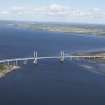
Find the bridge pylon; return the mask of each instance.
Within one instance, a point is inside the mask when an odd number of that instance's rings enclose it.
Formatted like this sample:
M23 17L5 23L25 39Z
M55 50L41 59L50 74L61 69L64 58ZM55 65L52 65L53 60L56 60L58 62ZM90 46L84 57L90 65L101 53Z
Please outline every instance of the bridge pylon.
M36 64L38 64L38 59L37 52L34 51L34 59L33 63Z
M64 62L65 56L64 51L61 51L60 54L60 62Z

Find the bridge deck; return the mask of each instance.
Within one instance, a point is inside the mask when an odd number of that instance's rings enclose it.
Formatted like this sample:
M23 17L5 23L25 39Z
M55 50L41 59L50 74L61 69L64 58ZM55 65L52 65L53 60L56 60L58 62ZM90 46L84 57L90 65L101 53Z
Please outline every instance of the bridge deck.
M36 60L49 59L61 59L61 56L50 56L48 57L38 57L34 58L36 57L23 58L18 58L10 59L6 59L0 60L0 63L11 62L16 61L20 61L31 60L38 59ZM64 59L69 58L89 58L87 59L96 58L105 58L105 56L63 56Z

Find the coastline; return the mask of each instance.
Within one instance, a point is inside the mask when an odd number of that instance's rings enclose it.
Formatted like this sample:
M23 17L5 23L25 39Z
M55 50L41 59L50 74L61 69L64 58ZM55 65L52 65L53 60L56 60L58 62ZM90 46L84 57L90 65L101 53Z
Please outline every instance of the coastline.
M82 56L102 56L104 57L100 57L98 58L99 57L91 58L84 58L87 59L92 59L90 60L94 59L102 61L105 61L105 50L98 50L100 51L95 51L83 52L75 53L75 55Z
M20 68L20 66L15 66L11 65L9 66L4 70L0 72L0 80L3 76L4 77L9 73Z

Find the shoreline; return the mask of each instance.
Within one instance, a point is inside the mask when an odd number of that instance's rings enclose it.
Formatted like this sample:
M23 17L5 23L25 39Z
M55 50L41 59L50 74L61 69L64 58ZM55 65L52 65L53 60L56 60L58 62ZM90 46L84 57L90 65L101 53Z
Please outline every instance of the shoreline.
M83 58L85 59L89 59L93 60L94 59L102 61L105 61L105 50L99 50L97 51L93 51L83 52L75 53L75 55L82 56L102 56L104 57L96 58L98 57L94 58Z
M11 65L9 66L4 70L0 72L0 79L4 77L9 73L20 68L20 66L15 66Z

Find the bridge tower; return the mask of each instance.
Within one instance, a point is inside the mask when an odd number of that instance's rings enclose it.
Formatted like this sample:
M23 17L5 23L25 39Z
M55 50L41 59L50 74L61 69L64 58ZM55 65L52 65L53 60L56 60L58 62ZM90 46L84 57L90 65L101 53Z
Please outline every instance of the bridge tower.
M37 52L34 51L34 59L33 63L36 64L38 64L38 58L37 60L38 56L37 58Z
M61 51L60 54L60 62L64 62L65 56L64 51Z

